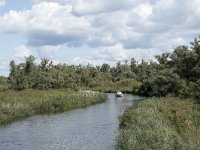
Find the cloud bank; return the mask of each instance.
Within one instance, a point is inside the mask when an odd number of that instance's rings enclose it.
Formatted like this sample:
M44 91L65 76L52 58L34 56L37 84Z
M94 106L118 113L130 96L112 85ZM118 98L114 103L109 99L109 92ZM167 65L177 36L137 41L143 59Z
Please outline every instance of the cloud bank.
M85 61L81 59L106 61L110 60L114 61L128 59L131 57L144 57L148 59L152 58L154 54L163 52L175 48L175 47L189 42L200 33L200 0L194 0L187 1L183 0L134 0L97 0L99 1L90 0L32 0L32 9L19 11L11 10L0 17L0 31L6 33L18 33L23 35L27 38L27 42L25 44L31 47L40 49L42 55L50 53L54 53L58 50L60 46L67 46L68 48L88 46L91 52L91 56L85 56L81 58L78 56L73 59L83 63ZM5 2L0 0L0 6Z

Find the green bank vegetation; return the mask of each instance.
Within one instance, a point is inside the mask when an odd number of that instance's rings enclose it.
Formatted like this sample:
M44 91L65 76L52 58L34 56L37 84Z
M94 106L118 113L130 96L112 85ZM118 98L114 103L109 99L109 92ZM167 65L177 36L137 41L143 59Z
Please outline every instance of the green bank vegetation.
M4 92L0 92L0 124L6 123L17 119L37 114L57 112L60 112L73 109L82 107L103 102L106 100L106 95L101 93L89 91L84 91L76 92L60 90L51 90L47 91L22 91L18 92L14 91Z
M182 100L179 98L167 97L165 98L152 98L142 101L135 106L126 111L120 119L120 125L121 129L118 138L118 149L121 150L167 150L176 150L174 149L183 150L200 150L200 126L199 128L200 123L199 119L200 115L200 109L199 105L194 105L193 101L187 100Z
M196 39L191 43L191 47L185 46L180 46L174 49L174 51L170 53L165 53L155 56L156 61L145 61L137 62L134 58L116 63L116 66L112 67L108 64L103 64L100 66L93 66L89 64L85 66L81 65L54 64L51 60L44 58L41 59L40 63L35 63L36 58L33 56L26 57L25 62L17 64L13 59L10 63L10 72L9 77L0 77L0 91L5 91L10 89L15 90L19 90L34 89L38 90L61 89L75 90L86 89L90 89L98 91L109 92L120 90L124 92L139 94L145 96L165 96L169 94L186 98L190 97L199 101L200 97L200 39Z
M57 101L42 100L42 96L33 95L34 102L27 102L26 95L23 90L43 90L42 93L46 90L55 90L59 89L77 91L85 89L106 92L113 92L120 89L123 92L132 93L148 97L164 97L169 95L183 99L190 99L199 105L200 101L200 39L196 37L189 47L183 45L176 47L172 53L165 53L155 56L155 61L152 60L148 61L142 60L139 62L134 59L121 61L116 63L116 66L112 67L108 64L105 63L100 66L93 66L89 64L85 66L81 65L54 64L51 60L44 58L41 59L40 63L35 63L36 58L33 56L26 57L25 62L17 64L13 59L10 63L10 72L9 77L0 77L0 91L2 91L0 100L3 105L0 109L0 115L11 114L10 116L14 116L11 109L6 113L4 106L10 108L16 104L4 104L6 91L13 90L22 92L15 92L17 95L22 93L19 99L15 94L12 98L13 103L18 103L21 105L16 105L17 107L21 107L18 113L23 116L32 112L34 113L31 114L44 112L37 108L43 107L48 112L50 108L53 110L57 108L54 108L48 107L63 100L63 97L56 98L56 96L52 96ZM123 130L119 139L123 138L128 140L129 144L125 141L119 140L119 145L123 150L123 142L128 146L138 144L133 135L137 132L143 132L147 139L151 139L150 141L146 141L149 145L152 141L154 143L153 148L157 144L158 149L163 141L169 144L163 145L167 148L171 148L177 149L171 145L179 145L178 149L190 147L194 140L188 136L189 132L193 134L192 130L195 126L199 125L199 120L197 120L198 124L194 124L192 119L192 128L187 130L180 127L182 122L177 122L175 123L169 119L173 114L170 109L176 110L175 103L179 104L180 100L176 98L171 98L175 104L170 106L170 100L166 100L167 105L162 101L166 101L163 98L159 104L158 100L150 100L144 101L141 105L153 103L146 113L143 109L133 108L129 112L139 111L137 117L141 117L144 122L144 128L150 129L149 124L152 126L151 130L147 130L148 133L138 127L138 131L130 130ZM186 119L187 121L192 117L181 112L187 111L186 106L190 106L189 102L183 100L178 108ZM37 109L21 112L31 105L32 106ZM160 136L156 133L154 126L158 128L160 132ZM154 119L149 114L158 112ZM131 122L132 126L137 126L137 122ZM130 120L136 114L130 114ZM193 107L190 107L191 112L194 111ZM66 108L71 105L66 104ZM122 123L126 124L125 119ZM57 95L57 91L53 94ZM44 104L40 102L44 101Z
M138 105L131 108L120 117L120 125L121 129L118 138L118 149L127 150L134 149L138 150L149 149L153 150L157 149L176 150L174 149L183 150L196 150L200 149L200 73L200 39L196 39L191 43L191 47L184 46L180 46L174 49L173 53L164 53L164 54L155 56L157 63L151 62L147 63L143 63L144 72L141 77L138 92L139 94L151 97L156 96L157 98L148 99L141 102ZM135 70L141 71L137 66Z

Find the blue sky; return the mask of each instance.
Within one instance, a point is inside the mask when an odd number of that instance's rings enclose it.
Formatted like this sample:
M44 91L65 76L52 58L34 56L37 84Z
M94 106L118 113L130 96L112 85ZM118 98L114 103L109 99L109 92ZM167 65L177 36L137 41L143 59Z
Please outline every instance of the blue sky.
M22 62L26 56L33 55L37 58L37 63L39 63L41 58L50 58L54 63L81 64L85 65L89 63L95 65L100 65L103 63L108 63L113 66L116 62L126 60L134 57L138 60L144 59L149 60L154 59L154 55L166 52L170 52L179 45L186 45L200 35L200 0L194 0L187 1L183 0L104 0L24 0L20 1L8 0L0 0L0 75L9 75L9 62L13 59L18 63Z

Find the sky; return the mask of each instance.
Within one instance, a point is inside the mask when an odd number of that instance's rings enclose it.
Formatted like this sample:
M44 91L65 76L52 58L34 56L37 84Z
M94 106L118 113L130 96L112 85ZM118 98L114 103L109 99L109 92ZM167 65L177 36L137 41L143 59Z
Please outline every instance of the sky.
M78 64L87 65L85 64L99 65L106 63L113 65L120 61L129 60L134 57L138 62L142 59L147 60L153 60L155 55L161 54L165 52L172 52L175 47L182 45L187 45L200 35L200 1L198 0L110 0L22 0L18 1L14 0L0 0L0 75L8 76L9 72L9 64L12 59L18 63L23 62L25 57L33 55L37 58L36 62L39 63L41 58L48 58L56 64L59 63L73 64L78 65Z

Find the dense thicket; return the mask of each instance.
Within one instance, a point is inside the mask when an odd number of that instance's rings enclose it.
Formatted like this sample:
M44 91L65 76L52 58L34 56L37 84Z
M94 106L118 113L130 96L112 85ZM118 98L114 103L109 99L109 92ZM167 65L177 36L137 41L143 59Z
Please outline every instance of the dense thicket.
M75 90L82 89L92 89L100 91L113 91L120 90L128 92L132 92L132 91L137 89L139 84L136 74L131 70L131 66L127 64L118 63L116 67L111 68L109 64L104 64L101 66L93 66L89 64L85 66L79 65L78 66L74 65L60 64L55 65L49 59L43 58L39 64L34 63L36 57L32 56L26 58L25 63L16 64L13 59L10 63L10 74L8 78L8 82L10 83L12 89L18 90L29 89L60 89L62 88Z
M164 96L170 94L186 97L192 97L196 99L200 98L200 39L196 39L191 43L191 47L184 46L180 46L174 49L173 53L165 53L155 56L156 60L147 62L143 61L139 63L133 57L130 61L118 62L115 67L111 67L108 63L101 66L93 66L89 65L85 66L79 65L78 66L74 65L60 64L54 65L53 62L45 58L41 59L40 64L36 64L34 55L27 57L24 63L16 64L13 59L10 63L10 74L8 79L1 77L0 80L2 86L0 88L4 90L8 88L8 83L12 89L20 90L27 89L58 89L63 88L76 90L82 88L92 88L93 90L106 91L111 91L120 90L128 92L136 92L143 95L150 96Z
M167 150L200 150L200 123L198 117L200 114L199 105L194 105L193 101L185 100L181 98L168 97L162 98L157 98L153 97L155 98L150 98L144 101L141 101L126 111L120 118L120 131L117 139L118 143L117 149L120 150Z

